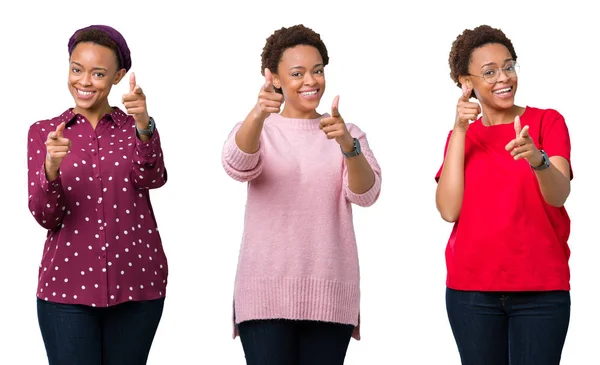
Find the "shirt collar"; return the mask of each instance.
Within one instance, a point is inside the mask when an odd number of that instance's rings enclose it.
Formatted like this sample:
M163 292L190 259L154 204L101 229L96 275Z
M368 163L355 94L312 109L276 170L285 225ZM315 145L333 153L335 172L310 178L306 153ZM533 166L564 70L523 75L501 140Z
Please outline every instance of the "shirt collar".
M117 107L113 107L113 112L105 114L101 119L111 120L120 128L125 124L129 116ZM61 122L65 122L67 125L75 121L78 114L73 113L73 108L69 108L58 117Z

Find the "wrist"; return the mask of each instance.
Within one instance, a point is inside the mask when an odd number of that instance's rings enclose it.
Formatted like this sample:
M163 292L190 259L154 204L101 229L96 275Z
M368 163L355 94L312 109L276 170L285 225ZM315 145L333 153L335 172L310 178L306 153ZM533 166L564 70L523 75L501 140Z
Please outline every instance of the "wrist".
M538 150L537 153L534 153L534 158L533 156L532 161L529 161L531 166L534 167L540 167L542 166L544 162L544 158L542 152Z
M340 144L340 146L343 152L348 153L352 152L355 148L354 144L354 140L351 136L347 136Z

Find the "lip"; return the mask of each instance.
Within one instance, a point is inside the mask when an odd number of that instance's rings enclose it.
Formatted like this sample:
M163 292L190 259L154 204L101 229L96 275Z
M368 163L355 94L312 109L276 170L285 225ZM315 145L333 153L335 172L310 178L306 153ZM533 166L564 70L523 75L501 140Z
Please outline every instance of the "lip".
M314 100L319 98L320 94L320 89L309 89L305 90L302 90L298 91L299 96L304 99L307 100Z
M498 87L492 90L492 92L494 96L499 98L504 99L510 98L514 96L514 85L508 85L510 86L506 86ZM506 92L499 94L496 92L506 89L511 89L507 92Z
M92 90L84 90L74 87L76 96L79 99L84 100L88 100L92 98L93 98L96 93L96 91Z

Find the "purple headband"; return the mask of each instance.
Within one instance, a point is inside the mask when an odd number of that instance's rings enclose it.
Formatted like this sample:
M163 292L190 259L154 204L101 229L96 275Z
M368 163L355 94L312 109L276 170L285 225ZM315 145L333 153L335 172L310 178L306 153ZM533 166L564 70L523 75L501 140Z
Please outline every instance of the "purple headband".
M110 39L114 41L117 46L117 56L121 67L126 69L127 72L131 67L131 60L130 51L124 38L118 31L113 28L109 26L103 25L92 25L78 30L70 37L68 44L68 49L70 56L77 43L76 35L81 31L93 29L98 30L106 34Z

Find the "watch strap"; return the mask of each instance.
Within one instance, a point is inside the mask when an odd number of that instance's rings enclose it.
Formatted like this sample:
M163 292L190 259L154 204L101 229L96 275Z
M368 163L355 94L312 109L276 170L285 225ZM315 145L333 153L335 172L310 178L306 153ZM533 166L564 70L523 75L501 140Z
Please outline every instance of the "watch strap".
M347 158L358 156L361 152L360 143L358 139L354 137L353 142L354 147L353 151L347 153L343 151L343 148L342 150L340 145L340 148L341 150L343 155Z
M541 171L547 169L549 166L550 168L550 163L549 158L547 154L544 150L540 150L540 151L542 154L542 164L539 166L534 166L530 165L532 169L536 170L537 171Z
M137 133L141 135L145 135L150 136L154 133L155 127L155 122L153 118L151 116L149 119L148 129L141 129L137 128L137 124L136 127Z

